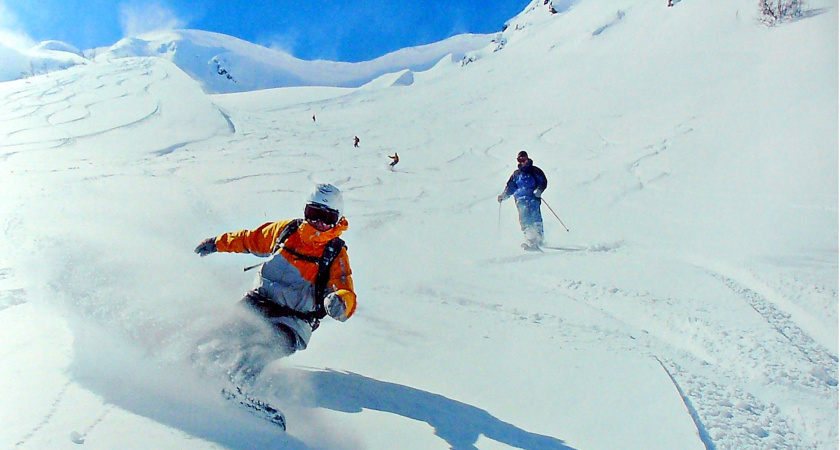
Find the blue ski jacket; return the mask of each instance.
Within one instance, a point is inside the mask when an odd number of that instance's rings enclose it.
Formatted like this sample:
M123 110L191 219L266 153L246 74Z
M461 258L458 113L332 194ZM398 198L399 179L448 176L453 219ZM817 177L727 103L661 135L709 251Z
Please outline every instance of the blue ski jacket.
M506 198L512 195L516 200L531 199L535 199L547 188L547 179L544 173L541 169L534 165L532 160L528 159L525 163L519 164L517 170L513 172L506 185L503 195Z

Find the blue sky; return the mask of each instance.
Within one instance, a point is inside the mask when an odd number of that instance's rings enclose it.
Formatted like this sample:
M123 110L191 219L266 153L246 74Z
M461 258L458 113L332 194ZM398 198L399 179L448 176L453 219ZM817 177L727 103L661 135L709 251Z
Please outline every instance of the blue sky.
M111 45L124 36L157 28L189 28L223 33L269 47L281 49L301 59L321 59L356 62L372 59L398 49L435 42L459 33L489 33L501 30L504 23L524 9L530 0L490 0L479 2L451 0L431 0L408 2L373 0L352 0L333 2L305 2L286 0L255 1L251 0L158 0L150 1L128 0L0 0L0 33L26 37L37 42L45 40L63 41L82 49Z

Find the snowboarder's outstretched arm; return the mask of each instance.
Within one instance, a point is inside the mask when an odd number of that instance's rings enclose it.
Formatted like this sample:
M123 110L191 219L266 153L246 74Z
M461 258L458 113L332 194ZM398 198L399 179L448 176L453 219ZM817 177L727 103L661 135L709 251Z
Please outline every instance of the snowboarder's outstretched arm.
M270 222L266 223L253 230L242 230L234 232L225 233L217 237L205 239L194 251L202 256L216 252L247 253L263 256L267 256L271 254L278 236L290 221Z

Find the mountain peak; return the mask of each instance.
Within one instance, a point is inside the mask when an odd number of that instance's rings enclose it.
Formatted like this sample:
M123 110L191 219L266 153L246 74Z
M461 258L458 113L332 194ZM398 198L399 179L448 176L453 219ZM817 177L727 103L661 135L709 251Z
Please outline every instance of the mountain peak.
M491 39L488 35L459 35L434 44L400 50L371 61L355 63L324 61L307 61L296 58L282 51L261 46L228 35L198 30L172 30L147 33L120 41L103 53L97 56L97 60L108 60L127 57L161 57L171 61L200 82L207 93L229 93L281 87L311 86L359 87L385 74L399 72L404 70L421 71L432 67L444 57L451 54L453 58L460 58L464 53L487 45Z
M177 65L199 83L207 93L232 93L281 87L308 86L360 87L386 74L427 70L448 56L457 61L466 53L484 47L492 41L492 35L461 34L436 43L399 50L370 61L354 63L326 61L307 61L296 58L283 51L254 44L232 36L202 30L177 29L149 32L121 39L110 47L83 52L71 45L58 41L45 41L26 51L0 45L4 67L0 68L0 82L61 70L74 65L132 57L155 57L165 59Z

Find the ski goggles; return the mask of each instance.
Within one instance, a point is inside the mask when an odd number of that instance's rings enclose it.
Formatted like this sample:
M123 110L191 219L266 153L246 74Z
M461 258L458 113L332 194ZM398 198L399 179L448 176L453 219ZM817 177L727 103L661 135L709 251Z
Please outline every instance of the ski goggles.
M306 205L304 212L304 217L308 222L313 223L320 221L325 225L332 226L336 225L340 219L338 211L321 205L311 203Z

